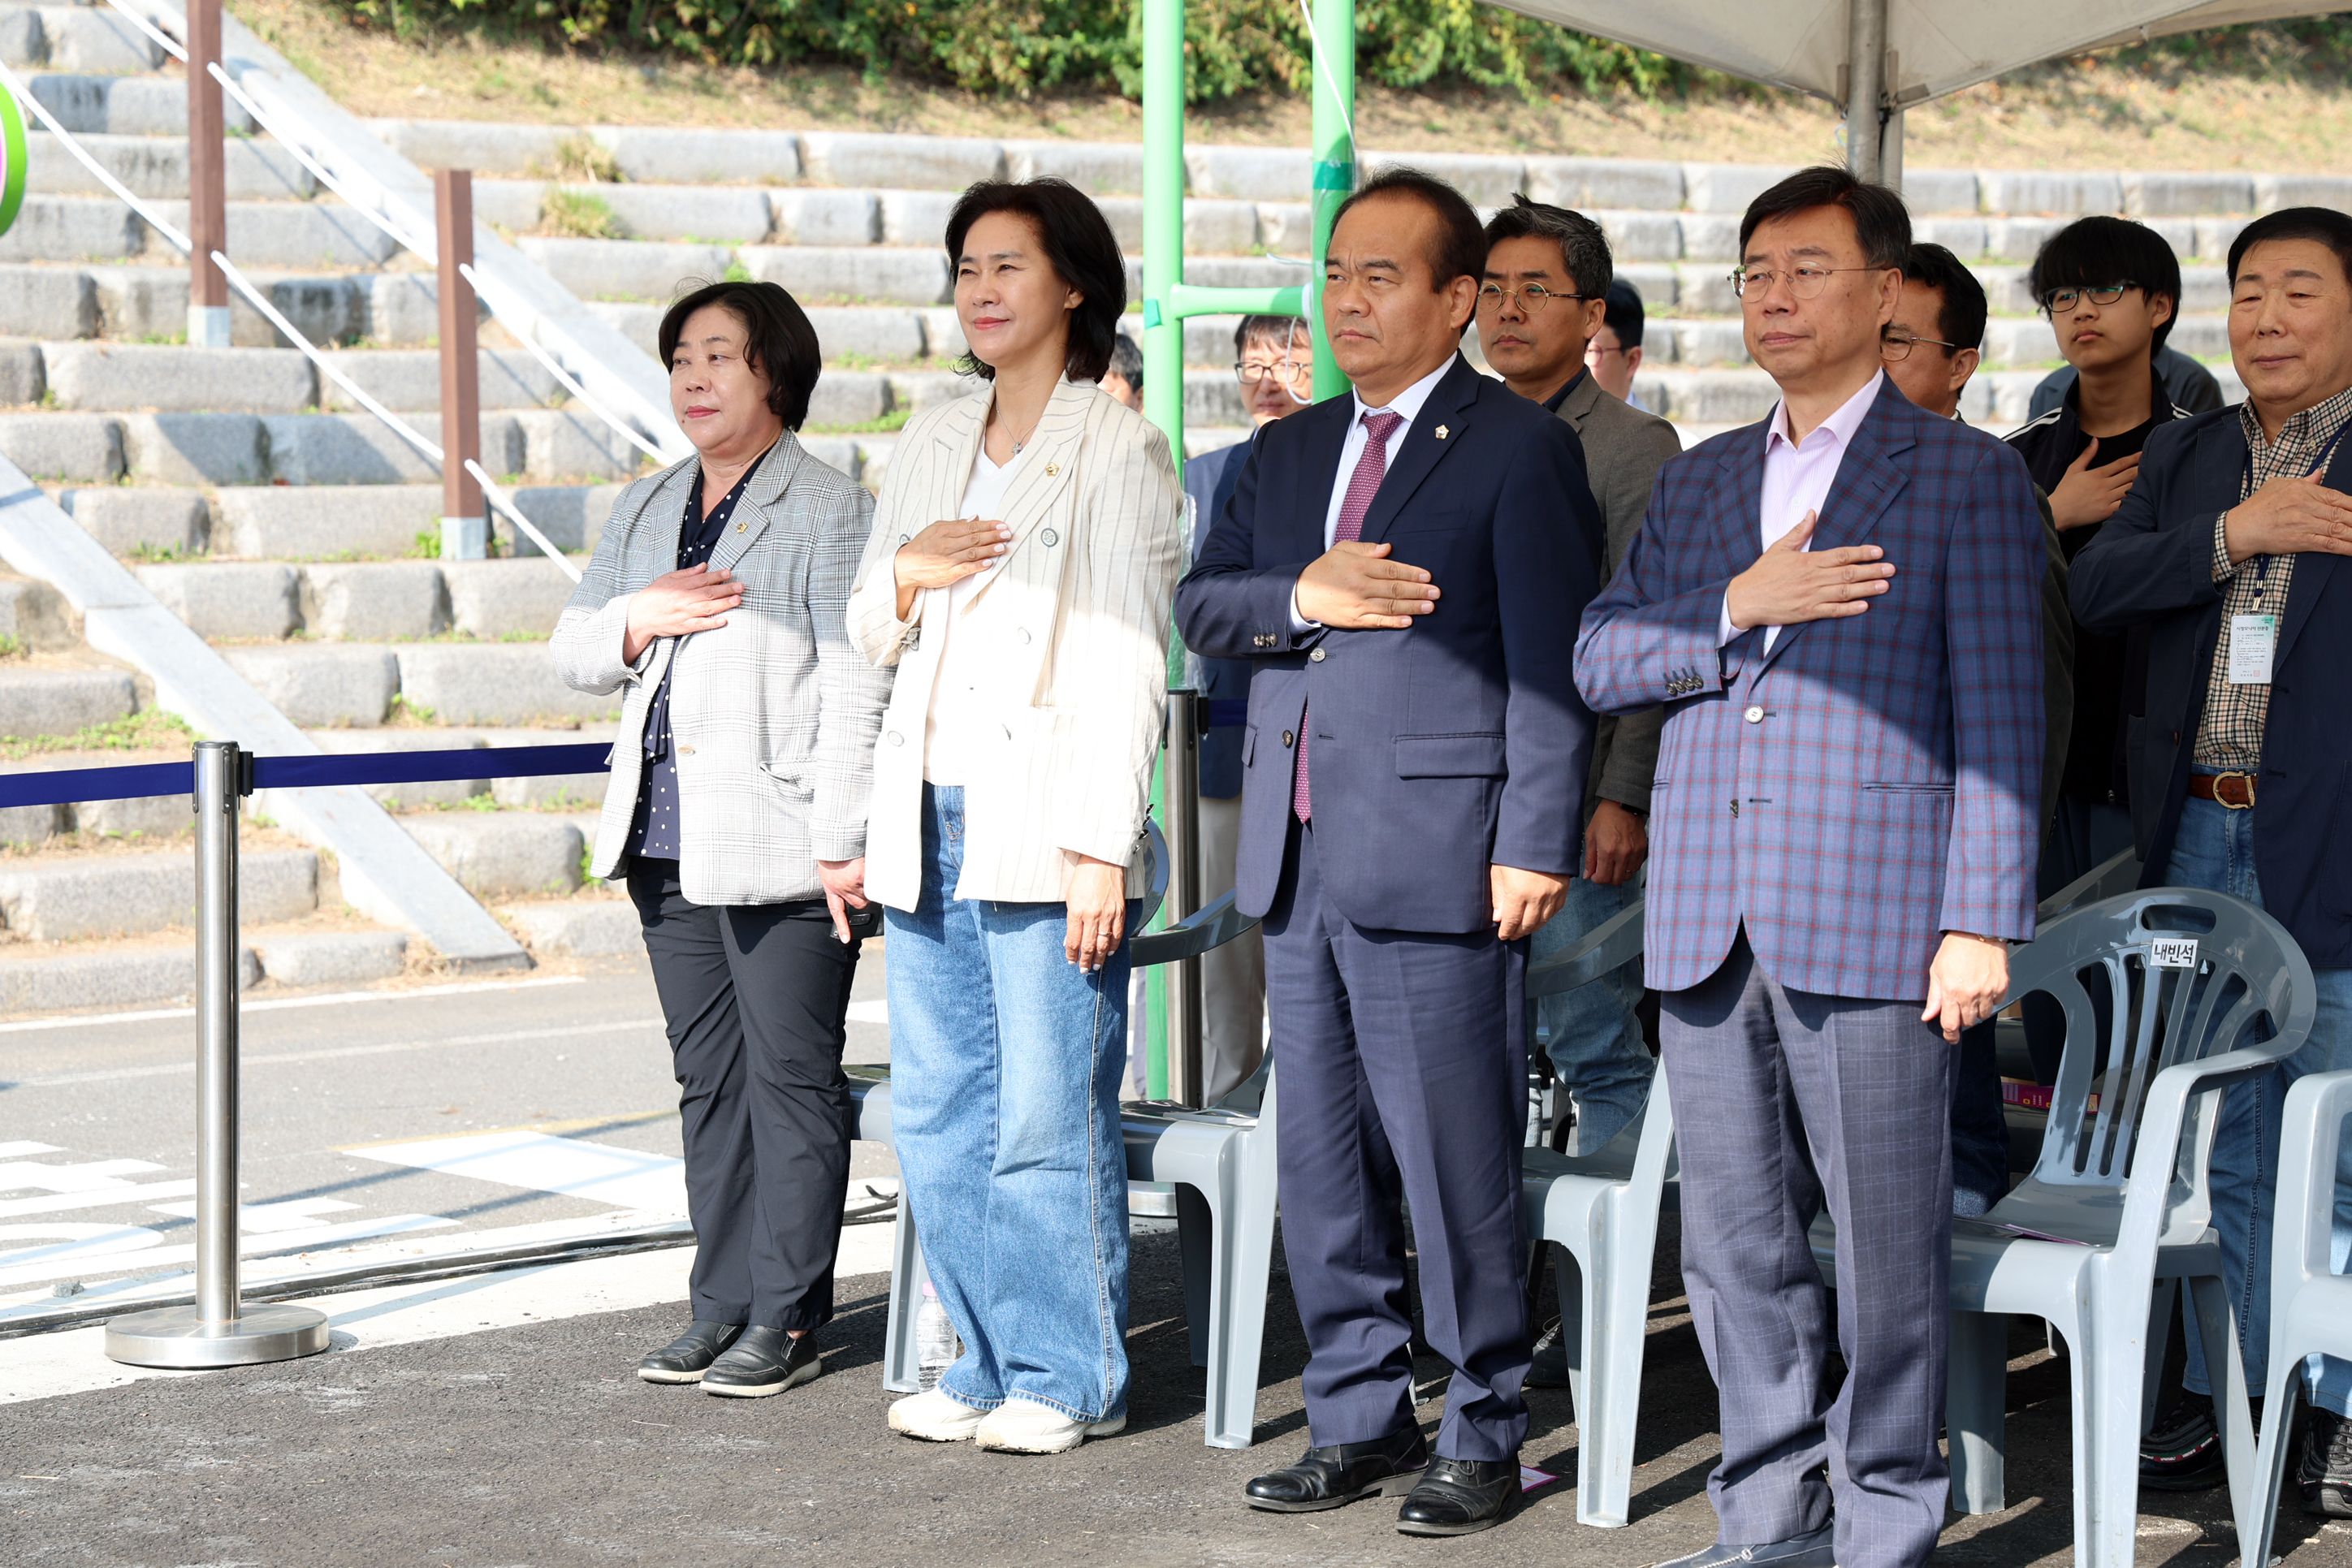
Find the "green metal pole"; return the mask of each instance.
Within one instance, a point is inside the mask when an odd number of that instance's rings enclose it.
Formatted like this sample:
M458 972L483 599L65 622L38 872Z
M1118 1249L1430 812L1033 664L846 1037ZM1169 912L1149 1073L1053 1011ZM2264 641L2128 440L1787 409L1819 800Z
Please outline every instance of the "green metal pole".
M1314 58L1312 62L1312 198L1314 243L1305 315L1310 328L1315 357L1314 392L1318 399L1343 392L1349 384L1331 356L1325 331L1320 299L1330 233L1339 205L1357 186L1356 151L1351 125L1356 76L1355 0L1313 0Z
M1181 285L1184 186L1184 0L1143 0L1144 308L1145 413L1168 438L1181 481L1183 461L1183 325L1171 305L1171 290ZM1147 975L1147 1092L1155 1100L1167 1096L1167 974L1156 967ZM1181 640L1171 630L1169 646L1169 685L1181 685L1184 656ZM1164 771L1154 776L1154 809L1165 821L1167 792Z

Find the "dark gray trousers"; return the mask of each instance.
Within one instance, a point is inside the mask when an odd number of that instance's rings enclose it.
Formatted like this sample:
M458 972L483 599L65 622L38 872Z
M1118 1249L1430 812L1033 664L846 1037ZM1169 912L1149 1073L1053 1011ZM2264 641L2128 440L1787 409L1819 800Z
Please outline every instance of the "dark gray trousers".
M1789 991L1762 974L1742 933L1724 966L1697 986L1661 997L1663 1063L1675 1116L1682 1185L1682 1262L1696 1327L1720 1394L1723 1456L1708 1484L1725 1544L1774 1543L1820 1528L1834 1508L1840 1568L1906 1568L1927 1562L1944 1521L1949 1473L1937 1447L1945 1400L1952 1183L1948 1122L1955 1053L1913 1002L1860 1000ZM1827 1288L1811 1252L1807 1230L1825 1204L1838 1227L1835 1337L1848 1373L1832 1400L1822 1387L1831 1342Z
M847 1182L852 1107L842 1067L846 1012L860 944L837 942L824 899L772 904L703 907L683 899L676 861L639 858L631 861L627 888L640 915L678 1081L689 1217L698 1241L690 1284L694 1320L802 1331L819 1327L832 1317L833 1276Z

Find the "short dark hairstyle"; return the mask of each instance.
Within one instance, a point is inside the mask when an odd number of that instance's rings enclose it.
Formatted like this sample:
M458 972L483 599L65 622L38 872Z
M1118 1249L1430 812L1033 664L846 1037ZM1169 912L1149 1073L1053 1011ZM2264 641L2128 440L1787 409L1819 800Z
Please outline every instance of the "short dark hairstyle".
M1237 356L1245 351L1251 343L1257 342L1286 350L1299 331L1311 331L1305 318L1268 314L1255 314L1243 317L1235 328L1234 346Z
M1514 193L1512 206L1499 209L1485 227L1484 237L1488 249L1507 239L1532 237L1548 240L1559 247L1565 270L1584 300L1602 300L1609 295L1614 273L1610 245L1601 228L1585 214L1558 206L1532 202L1525 193Z
M1739 256L1744 259L1753 232L1763 224L1821 207L1839 207L1848 214L1867 267L1901 268L1912 246L1909 214L1900 194L1885 185L1863 182L1846 169L1823 165L1800 170L1762 193L1750 203L1743 216L1738 237Z
M1037 235L1045 257L1060 279L1081 295L1081 301L1070 313L1066 374L1073 382L1099 382L1109 367L1128 294L1124 261L1113 231L1094 202L1063 178L1043 177L1026 181L982 181L969 187L950 212L944 242L951 271L959 265L967 234L979 219L992 213L1012 213L1027 220ZM960 372L992 381L993 370L968 350L954 364Z
M2055 288L2087 288L2130 281L2151 300L2159 294L2171 301L2174 318L2155 329L2152 350L2160 352L2179 315L2182 291L2181 272L2174 250L2155 229L2128 219L2107 215L2084 217L2062 228L2042 245L2028 274L2028 290L2038 303Z
M2347 282L2352 282L2352 216L2332 208L2307 206L2283 209L2256 218L2239 233L2226 256L2229 283L2234 287L2242 256L2253 244L2281 240L2307 240L2329 246L2345 272Z
M1961 350L1982 347L1988 315L1987 296L1976 277L1947 246L1921 241L1913 245L1903 268L1905 279L1941 292L1942 300L1937 324L1937 337L1958 347L1944 350L1948 359Z
M1394 165L1381 169L1342 203L1333 219L1333 230L1353 206L1374 197L1395 196L1421 203L1439 219L1439 233L1428 259L1432 267L1433 288L1441 293L1454 277L1467 277L1477 282L1483 274L1486 243L1473 207L1455 187L1440 178L1409 166Z
M1642 346L1645 324L1645 311L1643 299L1636 287L1622 277L1612 279L1607 290L1607 303L1604 313L1604 325L1615 334L1621 348L1629 350Z
M1115 332L1106 374L1118 374L1138 394L1143 391L1145 378L1145 361L1143 353L1133 339L1125 332Z
M821 373L822 355L816 333L802 308L787 290L774 282L723 281L699 286L675 301L662 318L657 335L661 363L667 371L688 319L699 309L713 305L728 310L746 329L746 362L772 381L767 403L789 429L799 430L806 419L811 395Z

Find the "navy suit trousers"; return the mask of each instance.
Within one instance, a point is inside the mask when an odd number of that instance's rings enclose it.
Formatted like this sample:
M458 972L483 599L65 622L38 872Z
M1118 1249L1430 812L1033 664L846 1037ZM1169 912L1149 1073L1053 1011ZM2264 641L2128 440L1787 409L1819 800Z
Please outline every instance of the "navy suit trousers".
M1682 1263L1696 1328L1720 1395L1723 1456L1708 1484L1725 1544L1771 1544L1820 1528L1835 1502L1836 1560L1842 1568L1917 1568L1934 1550L1946 1510L1949 1471L1938 1448L1946 1391L1952 1178L1948 1119L1957 1053L1912 1003L1857 1000L1790 990L1767 977L1741 930L1726 962L1699 985L1661 996L1662 1067L1673 1099L1681 1172ZM1831 1343L1830 1301L1807 1232L1825 1206L1838 1225L1834 1339L1848 1372L1832 1401L1822 1386Z
M1265 920L1266 990L1281 1077L1281 1126L1277 1150L1284 1240L1294 1295L1311 1354L1303 1385L1314 1446L1376 1440L1415 1421L1402 1198L1412 1207L1425 1338L1454 1368L1436 1454L1486 1461L1515 1458L1528 1424L1521 1389L1529 1364L1519 1163L1526 1115L1525 940L1370 929L1352 925L1326 898L1313 831L1293 822L1276 897Z

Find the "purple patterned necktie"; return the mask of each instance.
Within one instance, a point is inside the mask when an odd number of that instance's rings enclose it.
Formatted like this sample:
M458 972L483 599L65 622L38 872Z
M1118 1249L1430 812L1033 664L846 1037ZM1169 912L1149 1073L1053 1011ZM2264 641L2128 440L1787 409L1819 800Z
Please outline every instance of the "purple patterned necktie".
M1360 540L1364 518L1385 475L1387 444L1395 431L1404 423L1404 415L1381 411L1361 415L1368 438L1343 497L1333 537L1333 543ZM1311 821L1312 812L1307 751L1308 725L1302 712L1293 789L1293 809L1300 822Z

